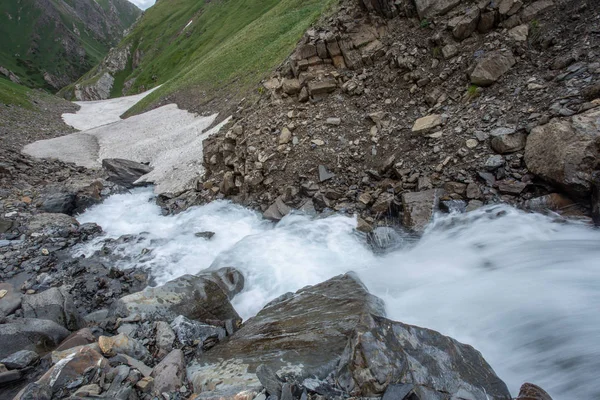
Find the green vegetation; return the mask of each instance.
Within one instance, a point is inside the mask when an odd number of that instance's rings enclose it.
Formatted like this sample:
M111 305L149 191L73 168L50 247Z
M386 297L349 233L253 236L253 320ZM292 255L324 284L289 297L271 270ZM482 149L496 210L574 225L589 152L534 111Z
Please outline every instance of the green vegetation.
M431 22L427 19L423 19L422 21L421 19L420 26L422 28L429 28L431 24Z
M119 47L131 46L132 54L137 50L143 55L141 64L129 74L119 74L112 96L120 95L124 81L137 78L129 93L136 93L163 83L163 86L145 99L131 112L139 112L164 97L180 91L189 92L203 102L226 91L233 95L247 92L289 55L306 29L318 19L336 0L222 0L218 1L171 0L159 2L147 11L128 37L122 41ZM87 74L83 79L89 79L91 75Z
M442 52L440 47L437 46L432 49L432 56L435 58L441 58L442 56Z
M71 7L73 0L51 0L47 2L36 0L0 1L0 65L16 74L26 86L54 90L44 79L44 72L48 72L62 82L69 82L79 77L102 59L120 37L113 36L133 23L141 11L124 0L85 0L79 0L76 14ZM91 22L100 26L100 31L94 32L87 24ZM113 16L109 3L114 4L119 13ZM85 56L81 57L79 50L85 50ZM52 7L54 12L48 12L47 7Z
M30 89L14 83L4 78L0 78L0 104L9 105L16 105L21 107L30 109L32 108L32 104L29 99L29 95Z

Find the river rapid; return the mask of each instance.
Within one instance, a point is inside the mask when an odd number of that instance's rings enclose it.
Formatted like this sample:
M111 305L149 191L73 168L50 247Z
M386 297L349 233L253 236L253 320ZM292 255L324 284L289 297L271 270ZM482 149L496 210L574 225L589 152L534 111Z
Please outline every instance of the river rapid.
M233 266L245 274L245 290L234 298L233 303L242 318L252 317L272 298L350 271L356 271L371 292L385 300L388 318L433 329L477 348L515 395L523 382L529 381L543 386L556 400L591 399L600 398L600 300L600 231L578 222L568 222L558 218L523 212L507 206L491 206L466 214L438 215L418 241L401 232L390 232L382 237L388 250L374 252L364 236L355 232L356 219L338 215L317 219L301 214L291 214L277 224L264 220L259 214L221 200L172 216L163 216L149 187L113 196L77 217L80 222L96 222L107 234L75 250L80 255L89 255L103 246L105 239L141 233L140 238L118 246L115 252L121 255L120 268L144 265L152 271L157 284L211 267ZM195 232L215 232L211 241L196 236Z

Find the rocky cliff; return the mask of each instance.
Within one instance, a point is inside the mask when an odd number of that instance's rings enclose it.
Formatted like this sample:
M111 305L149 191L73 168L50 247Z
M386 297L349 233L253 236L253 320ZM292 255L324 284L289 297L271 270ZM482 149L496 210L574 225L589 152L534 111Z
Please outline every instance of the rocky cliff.
M118 41L123 37L125 30L129 28L141 14L141 10L126 0L77 0L73 1L61 0L21 0L2 2L0 6L0 36L4 37L0 45L0 72L15 81L31 87L40 87L57 90L71 83L97 64Z

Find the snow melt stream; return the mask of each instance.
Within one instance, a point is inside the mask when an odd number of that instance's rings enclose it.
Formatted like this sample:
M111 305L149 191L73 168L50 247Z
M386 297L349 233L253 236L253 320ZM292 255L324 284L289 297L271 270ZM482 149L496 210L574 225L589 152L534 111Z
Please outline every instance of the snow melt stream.
M364 237L354 232L355 220L344 215L318 219L298 214L289 215L276 225L247 209L222 201L190 209L178 215L164 217L151 199L152 191L146 188L112 197L78 217L80 222L97 222L107 234L77 250L82 254L90 254L101 247L103 238L144 232L140 241L127 243L118 250L135 261L124 261L120 267L144 264L151 269L160 283L187 273L196 273L208 267L235 266L245 275L247 287L234 300L234 305L244 319L253 315L268 301L280 295L352 270L358 273L371 292L385 300L389 318L437 330L478 348L515 395L521 383L528 381L541 385L557 400L600 398L600 312L600 232L579 223L567 223L537 214L528 214L506 206L487 207L467 214L438 216L420 240L396 248L384 254L373 254ZM196 237L195 232L215 231L211 241Z

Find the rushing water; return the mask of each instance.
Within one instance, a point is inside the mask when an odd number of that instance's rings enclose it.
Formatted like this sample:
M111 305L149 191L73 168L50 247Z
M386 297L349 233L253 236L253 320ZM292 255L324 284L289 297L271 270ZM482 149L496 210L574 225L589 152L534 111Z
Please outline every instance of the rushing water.
M145 232L141 241L121 246L120 250L130 261L123 261L121 267L143 263L152 269L159 283L187 273L195 273L211 266L233 266L242 271L246 279L246 288L233 302L240 315L246 318L258 312L265 303L279 295L351 270L356 271L372 292L385 300L389 318L434 329L477 348L515 394L522 382L529 381L542 385L557 400L600 399L600 232L578 223L567 223L537 214L529 214L504 206L489 207L466 214L438 217L419 241L407 241L388 253L374 254L363 238L354 231L355 219L343 216L315 219L301 215L290 215L275 226L253 212L226 202L216 202L173 216L162 216L159 207L150 201L151 189L139 189L130 194L116 195L80 216L80 222L97 222L110 238ZM101 238L78 250L88 255L103 245ZM194 236L199 231L211 231L217 233L210 241Z

